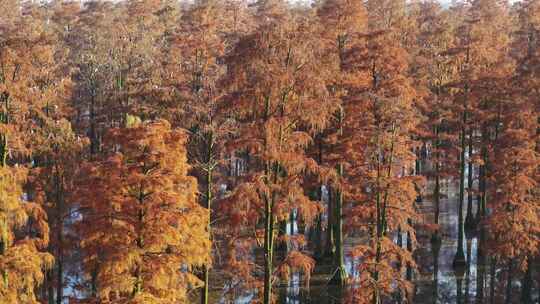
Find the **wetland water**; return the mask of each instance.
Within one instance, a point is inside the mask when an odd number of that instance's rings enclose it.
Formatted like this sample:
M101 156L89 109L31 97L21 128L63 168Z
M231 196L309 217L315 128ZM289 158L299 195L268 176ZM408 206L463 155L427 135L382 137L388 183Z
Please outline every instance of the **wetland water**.
M479 232L466 233L464 248L466 253L467 267L461 271L456 272L452 266L453 259L457 248L458 232L457 226L458 216L458 199L457 188L453 183L441 190L444 195L440 202L440 230L442 241L439 248L432 245L429 234L419 232L417 236L418 243L414 254L418 267L413 276L415 287L413 303L417 304L484 303L524 303L520 299L522 274L516 274L510 290L510 299L506 301L507 289L507 264L502 264L492 267L490 257L479 258ZM294 272L289 282L276 288L278 299L277 303L292 304L331 304L346 303L344 292L340 294L335 286L328 285L329 275L332 266L320 261L311 277L308 289L302 276ZM354 245L360 242L360 238L356 236L346 236L345 241L346 266L349 275L354 275L354 262L348 253ZM426 223L433 223L434 207L431 201L425 200L416 204ZM216 303L230 304L239 304L250 303L252 296L249 292L237 297L234 302L227 301L220 297L222 290L214 290L214 298ZM533 304L540 303L537 290L533 290ZM473 214L476 214L476 199L473 205ZM463 210L465 219L467 210L465 201ZM297 230L296 223L292 222L293 231ZM287 232L291 228L289 222ZM388 303L398 303L396 300Z

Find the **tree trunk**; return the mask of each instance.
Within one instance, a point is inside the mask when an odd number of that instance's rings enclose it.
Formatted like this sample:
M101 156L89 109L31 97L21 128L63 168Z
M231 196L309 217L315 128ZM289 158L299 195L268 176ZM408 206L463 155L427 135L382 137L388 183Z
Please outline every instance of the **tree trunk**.
M207 156L207 165L208 165L206 177L206 207L208 211L208 222L207 227L210 239L212 239L211 232L211 206L213 197L212 194L213 172L211 161L211 157L213 141L213 137L214 136L210 135L210 141L208 145ZM208 265L203 265L203 280L204 284L203 289L201 292L201 304L208 304L209 298L209 269Z
M511 259L509 259L508 264L507 274L506 291L505 303L508 304L510 304L512 301L512 289L513 273L514 269L513 268L513 260Z
M467 213L465 221L465 228L469 231L474 230L475 222L472 205L473 205L473 170L474 168L472 160L473 152L473 129L471 128L469 132L468 149L468 173L467 186L468 184L467 197L468 202L467 205Z
M271 302L272 283L273 261L273 235L274 223L271 202L267 197L265 204L265 234L264 243L265 265L264 295L264 300L263 304L270 304Z
M488 149L487 151L488 138L487 129L484 127L482 130L482 134L483 142L481 150L482 155L483 163L479 168L479 192L478 207L476 217L476 221L478 225L486 214L487 192L487 181L488 159Z
M334 224L335 226L334 219L334 195L333 190L330 186L328 189L328 193L327 216L326 251L326 257L333 258L336 249L334 239Z
M342 222L343 218L343 194L341 190L336 190L336 209L335 230L336 238L335 236L336 244L336 248L334 260L334 275L330 282L336 285L344 286L347 278L347 274L345 268L344 258L343 237L343 226ZM343 164L339 164L338 173L341 177L343 174Z
M465 174L465 147L466 149L465 140L465 127L463 127L461 133L461 145L460 168L460 176L458 210L458 246L457 251L454 258L453 264L454 268L463 267L466 265L463 243L464 243L464 234L463 211L464 190ZM466 117L466 114L463 115Z
M468 101L467 102L469 88L467 83L465 83L464 92L464 109L462 115L462 123L460 135L460 178L459 191L458 214L458 246L453 263L454 268L463 268L466 264L463 245L464 241L464 230L463 207L464 200L465 166L465 151L467 147L466 142L467 129ZM466 56L466 62L468 65L470 53L468 48L467 49Z
M46 271L46 282L48 286L47 287L47 296L48 304L53 304L55 303L54 298L53 278L53 269Z
M434 224L437 226L434 231L431 239L432 243L440 243L441 239L439 234L439 230L440 204L440 161L439 163L440 152L438 151L439 147L439 129L437 126L436 129L435 150L437 154L434 159L435 161L435 183L433 195L434 197Z
M412 239L410 231L407 231L406 236L407 234L407 242L406 246L408 251L412 254L413 250L412 243ZM413 279L413 271L411 265L406 264L406 278L407 280L412 281ZM412 226L412 221L413 220L409 219L407 220L409 225Z
M57 248L56 261L57 269L56 304L62 304L63 300L63 271L64 255L63 250L64 246L63 239L63 231L64 205L63 180L57 168L55 176L56 210L56 228Z
M438 303L438 295L439 297L438 290L438 279L439 263L440 243L435 243L433 244L432 245L432 251L434 264L433 271L433 288L432 286L433 294L433 303L436 304Z
M98 269L98 265L95 265L95 266L91 274L91 296L92 298L96 298L97 296L97 292L98 288L97 283Z
M344 286L346 282L347 277L347 273L345 269L344 257L343 238L343 192L339 184L336 192L335 225L335 231L336 250L334 258L334 266L335 270L334 276L331 281L335 284L340 286ZM338 120L339 120L339 138L343 137L343 124L344 114L343 109L340 109ZM339 162L337 169L338 177L343 178L344 172L344 166L342 162ZM343 181L339 181L340 183Z
M323 254L322 235L322 215L318 213L316 220L316 222L314 234L314 239L313 241L315 245L314 252L315 257L319 259L321 258ZM322 185L319 185L318 194L318 198L321 203L323 202L322 187Z
M0 222L0 255L5 255L7 251L8 247L8 229L9 229L7 221L2 219ZM0 166L4 168L7 164L8 146L8 140L6 134L0 134ZM8 123L8 103L9 97L7 93L3 93L2 96L4 100L6 108L5 113L1 113L1 119L0 123ZM4 287L7 290L9 286L8 272L3 268L2 270L0 270Z
M471 266L472 246L472 239L468 238L467 241L467 260L466 264L465 283L465 292L464 299L466 304L469 303L469 293L470 289L469 289L471 277Z
M318 214L316 220L314 241L315 245L315 257L319 259L323 256L323 251L322 238L323 240L322 231L322 214ZM318 151L318 164L321 165L323 164L323 146L322 135L319 134L317 137ZM317 192L318 198L321 203L323 203L323 183L318 186Z
M485 240L484 241L485 235L485 231L484 227L480 227L478 242L477 257L477 281L476 304L482 304L484 301L484 291L485 281L486 261L483 248Z
M57 278L56 297L56 304L62 304L63 302L63 253L61 249L58 250L61 252L59 252L56 263L57 263Z
M490 304L494 304L495 296L495 285L496 277L495 279L496 271L496 266L497 262L495 258L492 257L491 259L490 272Z
M376 198L376 229L375 233L376 243L375 269L372 274L372 278L376 285L373 296L372 301L373 304L379 304L381 300L380 298L378 286L379 277L379 273L377 269L379 264L381 260L381 239L383 236L383 231L382 210L380 193L381 192L377 191ZM377 189L380 189L380 162L377 167L377 178L376 185Z
M526 304L532 304L532 266L533 266L531 257L530 259L529 257L526 271L524 275L522 286L521 303Z

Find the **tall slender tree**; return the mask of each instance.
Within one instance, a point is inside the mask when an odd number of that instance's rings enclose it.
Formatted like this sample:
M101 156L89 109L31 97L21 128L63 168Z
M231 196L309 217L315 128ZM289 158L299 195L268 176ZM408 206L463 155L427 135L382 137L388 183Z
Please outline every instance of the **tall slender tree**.
M302 253L303 235L290 236L284 235L278 239L279 222L286 220L294 210L305 223L310 223L321 210L320 205L307 197L302 186L304 171L314 170L316 165L314 160L306 156L304 149L311 140L309 130L324 128L332 113L327 105L329 98L324 77L325 73L318 64L317 58L320 54L316 41L309 39L312 33L305 16L289 11L282 1L264 1L256 4L260 22L256 32L241 38L228 58L228 82L232 91L228 102L223 105L238 122L238 131L231 143L231 148L236 151L249 151L250 159L249 172L230 197L222 203L225 213L230 215L233 226L243 227L233 231L236 240L261 238L264 277L260 295L264 304L272 303L272 289L275 279L275 264L280 262L275 258L276 241L287 242L290 250L277 269L280 273L290 273L290 269L299 268L309 275L312 267L311 259ZM235 254L230 257L232 265L237 265L240 259L246 259ZM240 242L233 242L231 246L238 247ZM262 226L257 227L260 221Z
M507 59L509 39L508 33L509 27L508 11L504 3L488 0L480 0L463 4L455 9L457 16L461 16L462 24L458 29L456 47L449 50L449 54L453 55L459 76L456 82L452 85L455 89L453 94L455 109L454 125L459 138L457 145L459 153L459 186L458 209L458 246L453 264L457 267L465 267L464 235L465 231L465 184L472 185L472 174L469 179L466 173L468 168L473 169L475 160L472 155L468 155L469 146L474 146L478 135L479 122L485 138L490 138L489 134L498 123L495 116L485 115L487 108L491 108L497 103L498 99L493 100L485 96L487 88L493 87L493 83L501 80L512 71L512 65ZM474 190L471 186L467 191L471 194L471 203ZM489 146L489 141L483 143L485 149ZM483 175L488 176L486 172L487 168L485 165ZM472 223L472 211L468 223ZM490 154L487 150L483 152Z
M353 301L360 303L380 303L396 289L410 294L410 285L401 278L401 267L408 265L415 268L411 253L392 242L388 232L399 229L410 233L412 242L414 242L414 230L409 219L417 218L414 203L416 196L415 184L418 178L402 174L403 167L409 167L415 158L410 149L413 142L409 134L415 126L417 114L413 108L414 89L406 75L407 68L406 53L387 31L378 31L365 35L363 44L351 49L347 55L346 66L353 72L367 75L370 80L365 87L361 87L351 93L366 111L363 120L355 122L361 125L355 135L363 141L365 146L356 145L351 147L351 157L357 156L353 168L354 184L360 192L357 196L358 202L353 211L357 222L364 223L369 227L372 234L367 245L359 245L353 249L353 255L364 260L359 265L361 276L357 278L359 288L365 288L366 292L353 294ZM401 266L395 267L397 260Z
M181 79L172 79L175 90L178 94L174 98L178 103L170 107L164 107L166 111L164 115L171 116L171 120L181 127L187 128L190 132L190 138L187 145L189 161L194 165L193 169L199 184L202 205L211 212L213 203L218 193L219 185L222 181L220 168L224 165L224 143L232 131L233 121L219 115L219 103L224 94L219 82L225 72L225 65L219 60L225 56L225 47L230 35L234 30L227 15L226 3L222 1L206 1L197 4L184 14L177 33L170 34L170 56L165 57L171 69ZM207 304L209 300L209 291L210 283L209 279L210 265L205 265L202 271L204 286L201 292L201 303ZM212 239L211 216L208 221L208 230Z
M424 94L422 103L418 103L417 107L426 119L420 123L416 135L424 142L425 150L429 149L429 159L417 159L431 163L421 174L434 181L432 196L426 196L434 201L434 231L431 238L435 242L441 242L441 237L439 231L439 220L441 208L440 203L443 194L441 188L443 180L452 177L452 172L456 165L451 156L456 154L453 150L453 136L451 126L452 117L450 91L449 84L456 78L456 70L449 56L444 56L444 52L454 45L453 28L457 25L451 21L451 15L443 10L440 4L435 2L426 2L421 4L417 16L419 28L416 45L416 52L413 57L411 65L411 72L415 80L415 87ZM425 154L422 158L428 158Z
M366 30L367 22L367 14L364 7L361 3L348 1L326 1L321 6L318 13L323 24L323 35L329 57L333 60L328 63L328 67L335 75L328 84L329 89L335 96L339 105L332 123L327 130L320 135L321 147L326 147L328 165L336 167L336 182L330 186L334 191L332 196L333 200L328 204L328 226L327 249L332 255L334 265L332 282L342 286L346 282L347 274L344 263L344 229L343 221L345 204L344 204L346 177L345 169L348 156L343 152L347 149L347 128L349 122L361 118L356 115L358 103L351 102L351 96L347 96L347 90L365 85L365 79L357 78L346 72L345 55L353 46L359 34ZM351 122L351 127L356 122Z

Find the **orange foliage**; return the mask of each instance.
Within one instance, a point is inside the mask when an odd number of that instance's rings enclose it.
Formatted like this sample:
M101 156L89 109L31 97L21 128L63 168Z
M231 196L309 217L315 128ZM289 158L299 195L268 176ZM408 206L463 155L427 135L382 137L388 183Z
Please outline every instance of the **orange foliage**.
M187 290L200 282L191 272L193 267L208 263L210 246L207 228L208 211L199 205L196 198L197 189L195 178L187 176L186 151L184 145L187 137L181 132L172 130L166 121L158 121L130 127L111 130L106 139L109 153L94 162L88 163L81 184L80 202L83 212L79 230L83 238L81 245L86 257L84 263L87 273L97 272L98 290L95 296L101 302L113 301L127 303L184 303Z
M54 260L50 254L41 252L48 242L48 232L47 217L42 208L37 204L23 201L23 195L22 184L26 177L26 170L19 168L4 167L0 167L0 195L3 199L0 211L0 298L6 303L38 303L36 298L35 287L41 284L44 279L43 271L53 266ZM32 222L32 226L35 231L35 236L27 235L21 236L17 231L27 225L30 218Z

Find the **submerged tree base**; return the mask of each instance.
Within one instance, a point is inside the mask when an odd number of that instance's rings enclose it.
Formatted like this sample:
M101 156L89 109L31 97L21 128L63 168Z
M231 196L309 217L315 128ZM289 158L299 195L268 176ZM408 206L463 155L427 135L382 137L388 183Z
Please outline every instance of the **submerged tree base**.
M345 266L343 266L336 268L331 278L328 283L329 285L336 286L345 286L345 285L347 281L347 273L344 267Z
M462 271L464 272L465 269L467 264L464 252L462 251L464 250L458 250L456 253L456 254L453 261L453 267L456 272L456 273Z

